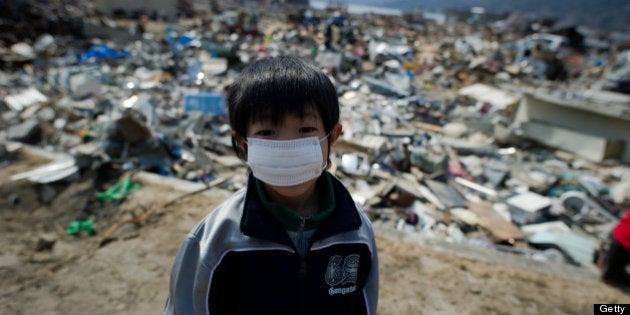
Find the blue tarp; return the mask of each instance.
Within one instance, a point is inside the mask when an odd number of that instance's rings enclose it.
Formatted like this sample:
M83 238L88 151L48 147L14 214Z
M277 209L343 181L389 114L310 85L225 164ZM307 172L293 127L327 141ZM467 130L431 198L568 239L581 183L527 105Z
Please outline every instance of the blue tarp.
M200 93L196 94L189 94L184 97L184 112L195 111L200 111L208 115L221 116L227 114L226 105L225 99L223 95L219 93Z
M96 45L89 49L85 52L80 55L79 60L82 63L88 60L93 58L98 59L108 59L106 58L115 59L119 59L126 58L130 54L125 51L118 51L106 45Z

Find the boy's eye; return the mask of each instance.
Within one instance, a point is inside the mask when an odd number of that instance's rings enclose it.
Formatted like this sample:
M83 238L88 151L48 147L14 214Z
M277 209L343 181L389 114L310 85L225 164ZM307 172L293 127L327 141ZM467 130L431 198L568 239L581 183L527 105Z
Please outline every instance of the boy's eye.
M315 132L317 129L313 127L302 127L301 129L300 127L300 132L303 133L308 133Z
M273 135L275 133L271 130L260 130L255 133L255 135L262 137L265 137Z

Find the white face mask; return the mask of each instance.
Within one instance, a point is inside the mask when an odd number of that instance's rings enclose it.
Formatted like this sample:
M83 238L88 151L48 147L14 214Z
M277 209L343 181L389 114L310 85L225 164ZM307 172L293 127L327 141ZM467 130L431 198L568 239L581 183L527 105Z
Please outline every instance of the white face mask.
M301 138L292 140L269 140L257 138L247 138L248 152L247 163L256 178L268 184L276 186L292 186L300 184L319 176L328 163L322 166L323 157L320 142L327 138L327 136L320 139L316 137Z

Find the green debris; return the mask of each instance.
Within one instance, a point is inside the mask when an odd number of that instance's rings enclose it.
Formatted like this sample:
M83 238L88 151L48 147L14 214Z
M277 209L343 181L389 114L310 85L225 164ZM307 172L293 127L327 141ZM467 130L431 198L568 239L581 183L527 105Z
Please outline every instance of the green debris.
M94 220L88 220L80 221L76 220L78 221L72 221L69 225L66 231L67 236L68 235L75 235L82 231L89 235L93 235L95 234L94 227Z
M97 192L96 197L97 199L102 200L108 201L113 200L119 200L124 198L128 195L134 191L141 189L141 187L139 184L135 183L128 178L125 178L120 181L105 191L103 192Z

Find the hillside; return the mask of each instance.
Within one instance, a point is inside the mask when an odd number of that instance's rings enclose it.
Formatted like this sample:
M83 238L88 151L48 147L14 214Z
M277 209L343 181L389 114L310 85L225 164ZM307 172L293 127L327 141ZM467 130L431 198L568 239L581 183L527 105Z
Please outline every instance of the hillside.
M556 0L552 1L540 0L519 0L515 1L493 0L374 0L346 0L345 3L351 3L402 9L409 12L416 8L430 12L441 12L453 8L464 9L476 6L484 7L489 12L497 13L510 12L521 12L530 13L542 17L550 17L558 19L558 23L566 25L581 25L597 29L612 30L630 32L630 2L623 0Z

